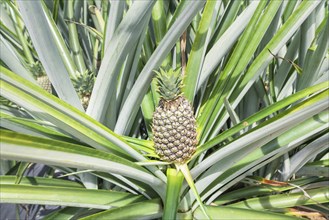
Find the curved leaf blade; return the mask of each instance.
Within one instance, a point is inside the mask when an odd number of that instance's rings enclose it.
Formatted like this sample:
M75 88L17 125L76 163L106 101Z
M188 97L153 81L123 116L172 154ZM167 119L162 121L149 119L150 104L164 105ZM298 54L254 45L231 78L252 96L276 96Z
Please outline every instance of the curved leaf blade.
M18 1L17 3L19 6L23 19L28 30L34 46L38 54L39 58L57 93L59 97L77 108L81 111L84 111L82 105L78 96L74 89L73 85L69 77L69 75L65 67L65 64L61 58L60 53L55 45L57 45L53 38L53 34L50 29L45 13L42 7L42 3L39 1ZM30 16L31 14L36 16Z
M9 131L1 130L1 147L0 151L3 159L17 160L51 165L71 167L83 169L107 172L123 175L146 183L157 191L161 195L163 195L163 191L164 184L162 181L131 161L124 159L112 154L83 146L75 144L36 137L24 135Z
M194 98L202 66L204 61L207 48L212 30L212 22L215 18L215 7L217 3L216 1L207 1L207 2L203 11L202 17L196 34L195 40L193 43L191 53L190 51L188 62L186 68L186 74L183 79L183 83L184 87L182 89L185 96L189 101L193 103Z
M322 187L317 189L307 190L304 192L293 193L273 195L256 198L249 199L245 201L236 203L229 205L230 207L245 208L257 210L261 210L277 208L283 208L296 206L325 203L328 202L329 192L329 187Z
M26 185L14 185L0 184L1 189L0 194L2 203L33 204L69 206L90 208L103 209L108 209L112 207L117 207L124 206L131 203L143 200L145 199L141 196L138 196L127 193L104 190L81 189L77 188L61 187L28 186Z
M118 208L111 209L107 211L102 212L82 218L81 220L85 220L98 219L102 220L115 219L156 219L161 217L162 215L162 208L161 201L158 199L154 199L152 200L151 200L135 203Z
M120 134L124 134L128 132L133 123L138 111L143 98L147 91L151 81L154 74L153 70L160 66L161 63L165 58L178 39L182 34L190 23L195 15L201 8L205 2L204 0L189 3L191 7L186 7L169 30L156 49L153 53L149 60L144 67L142 71L137 79L126 100L121 110L120 114L118 118L118 122L115 127L114 131Z
M140 35L144 29L143 25L147 24L144 19L148 18L155 1L146 0L148 1L135 1L117 28L105 51L104 57L96 79L90 99L89 105L86 113L98 121L102 122L105 116L106 111L109 105L110 100L115 91L116 80L126 56L130 50L138 41Z
M247 209L228 207L224 207L220 206L216 207L212 206L207 206L207 209L210 216L215 219L232 219L232 216L235 216L237 220L239 219L243 220L246 219L265 220L263 219L280 220L296 220L300 219L300 218L269 212L262 211L258 211ZM205 219L205 217L202 212L200 208L198 208L194 213L193 218L199 220Z

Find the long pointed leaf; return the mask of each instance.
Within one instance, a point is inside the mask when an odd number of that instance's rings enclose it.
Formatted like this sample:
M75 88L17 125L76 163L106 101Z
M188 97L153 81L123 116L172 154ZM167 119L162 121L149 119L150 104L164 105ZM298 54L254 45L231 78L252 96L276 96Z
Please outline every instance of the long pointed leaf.
M189 101L193 103L193 102L198 81L203 64L207 47L210 37L212 30L212 22L215 18L214 14L215 9L216 1L208 1L205 6L196 36L195 40L192 46L192 49L190 53L186 69L186 75L183 79L183 84L185 85L182 89L185 96Z
M218 219L232 219L232 216L234 216L233 219L240 220L250 219L257 220L271 219L272 220L300 220L300 218L274 213L272 212L258 211L247 209L238 208L232 207L224 207L220 206L216 207L212 206L207 206L208 211L211 217L216 218L221 217ZM202 212L199 208L195 211L193 218L199 220L205 219L205 217Z
M43 9L40 1L18 1L17 4L18 4L22 14L22 17L28 30L32 40L35 48L38 53L39 58L57 93L59 97L77 108L82 111L84 111L79 98L73 87L64 63L62 59L59 51L56 46L56 44L52 36L53 35L49 27L45 13ZM30 16L31 14L36 16Z
M236 203L229 205L230 207L245 208L250 208L255 210L259 210L270 209L274 207L277 208L281 208L297 206L311 204L324 203L328 201L329 193L329 187L322 187L324 188L319 188L306 191L309 196L308 196L303 192L293 193L265 196L262 197L249 199L245 201Z
M89 169L97 171L110 172L133 178L142 182L148 183L153 188L161 195L164 193L160 190L163 186L164 188L163 182L140 167L129 161L109 153L78 145L65 142L51 140L25 135L3 130L1 133L1 147L0 151L3 159L19 160L44 164L60 166L73 167L83 169Z
M2 72L1 85L1 94L5 97L19 103L19 104L32 112L35 112L44 117L51 122L58 126L58 127L74 137L80 139L96 148L109 150L118 154L126 157L128 152L138 161L144 161L146 158L137 152L126 142L113 132L91 118L85 114L70 106L66 103L49 94L45 94L43 90L5 69L1 68ZM154 167L147 167L160 178L165 181L165 176L161 171ZM16 88L17 85L20 89Z
M245 119L240 123L230 129L225 131L203 145L198 148L194 156L195 157L199 155L204 151L216 145L245 128L258 121L271 115L278 111L307 96L313 94L311 93L316 93L329 88L328 84L328 80L327 82L322 83L308 88L292 95L276 103L275 103L268 107L263 109L256 114L249 117Z
M59 205L81 207L103 209L107 209L113 206L123 206L135 202L143 200L142 196L138 196L127 193L120 192L116 192L104 190L92 190L75 188L61 187L28 186L24 185L14 185L0 184L1 189L0 194L2 203L34 204L51 205Z
M253 0L250 5L243 11L230 27L226 30L220 38L211 48L206 55L202 69L197 90L199 90L202 84L204 84L206 80L215 69L215 68L219 66L220 62L224 56L234 44L240 35L244 30L255 11L259 2Z
M213 164L228 156L226 153L233 153L233 148L235 149L234 151L242 150L243 147L246 147L250 144L258 141L259 140L264 140L268 139L268 143L272 139L288 130L293 126L325 110L327 106L327 101L328 97L327 92L324 92L314 98L307 101L303 103L300 107L298 106L294 109L290 109L286 114L282 113L282 116L279 115L277 119L271 123L271 121L267 121L264 126L260 126L262 127L257 129L250 133L255 133L251 136L247 135L243 136L234 142L230 143L230 147L226 147L219 150L200 163L199 165L195 166L191 173L196 176L211 166L209 163Z
M102 220L115 219L153 219L160 218L162 214L162 210L160 202L160 200L156 199L152 200L146 201L130 204L123 207L112 209L92 215L89 216L81 219L82 220L87 220L98 219Z
M256 149L246 157L242 159L233 166L223 173L218 168L224 166L220 163L227 164L228 160L225 161L223 160L217 163L210 169L206 172L214 173L212 172L220 172L219 176L216 181L217 184L204 194L205 197L211 196L208 201L210 203L217 198L220 194L231 186L238 182L247 175L248 172L252 172L267 164L272 161L293 149L294 149L304 142L317 133L322 131L328 127L328 110L321 113L297 125L297 126L268 143L260 148ZM212 180L204 180L208 183ZM202 186L202 181L200 183Z
M166 35L163 39L160 44L154 52L140 74L136 81L134 86L128 96L121 110L118 120L119 123L117 123L114 131L118 133L123 134L127 133L132 125L138 112L139 108L143 98L147 91L151 81L154 74L153 70L159 67L161 63L165 58L178 39L180 37L195 15L201 8L205 2L200 0L200 1L190 3L190 7L186 7L183 13L178 17L176 21L173 25L168 31Z
M110 41L108 46L105 50L104 58L94 85L88 108L87 109L87 114L97 120L102 122L109 104L110 99L115 92L115 84L118 74L127 54L131 47L137 43L140 35L144 29L142 25L146 24L145 19L150 12L155 2L149 0L147 1L136 1L128 11L118 27Z

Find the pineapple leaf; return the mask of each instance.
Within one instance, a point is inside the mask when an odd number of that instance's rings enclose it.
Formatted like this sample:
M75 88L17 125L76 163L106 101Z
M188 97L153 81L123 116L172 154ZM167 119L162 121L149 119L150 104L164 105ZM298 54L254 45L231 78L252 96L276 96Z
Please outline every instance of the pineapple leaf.
M182 172L185 178L185 179L193 192L196 199L203 213L206 217L207 219L211 219L208 214L207 212L206 205L205 207L196 188L192 177L189 169L186 163L183 164L175 164L177 170Z
M28 30L35 49L38 53L40 62L41 62L55 89L59 97L66 101L68 103L83 111L83 108L80 102L80 99L75 91L71 81L69 78L69 74L62 59L60 50L56 47L56 43L53 37L52 38L53 34L49 26L48 20L46 15L42 6L42 1L17 1L18 6L21 10L22 18L26 25L27 30ZM36 16L29 16L33 14Z

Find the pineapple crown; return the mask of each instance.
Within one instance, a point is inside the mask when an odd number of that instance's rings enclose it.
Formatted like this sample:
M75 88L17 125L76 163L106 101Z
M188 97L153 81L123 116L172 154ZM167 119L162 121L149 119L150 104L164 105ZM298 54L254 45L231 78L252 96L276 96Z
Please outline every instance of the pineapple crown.
M164 71L164 70L160 68L160 72L155 71L157 74L158 90L160 94L161 97L166 100L172 100L179 96L181 93L182 81L182 77L180 72L180 68L175 70L171 69L168 71Z
M89 71L90 70L86 70L84 73L76 72L76 75L72 76L71 78L74 86L80 96L84 96L90 94L91 94L93 87L95 78L95 74L94 73Z
M46 74L41 63L38 61L35 62L29 65L29 69L35 78L43 76L46 76Z

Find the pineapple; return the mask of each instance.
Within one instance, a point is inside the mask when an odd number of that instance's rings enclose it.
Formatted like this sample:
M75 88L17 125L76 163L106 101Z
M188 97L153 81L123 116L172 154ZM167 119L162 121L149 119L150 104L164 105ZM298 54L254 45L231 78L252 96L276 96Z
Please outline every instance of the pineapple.
M36 62L30 65L30 70L36 79L38 84L39 85L45 90L50 93L52 93L52 86L50 81L48 77L44 71L44 70L40 62Z
M76 72L76 75L71 78L74 86L80 98L82 104L85 110L88 107L90 98L94 83L95 77L93 73L87 70L83 73Z
M43 75L38 77L37 78L37 83L45 90L50 93L52 93L52 86L50 81L47 75Z
M155 151L161 160L178 164L183 164L189 160L196 150L197 141L196 122L194 115L192 106L186 98L181 95L181 86L182 78L179 70L174 70L172 69L166 72L161 69L157 76L159 91L161 97L158 106L153 115L153 126L152 124L153 139L155 146Z

